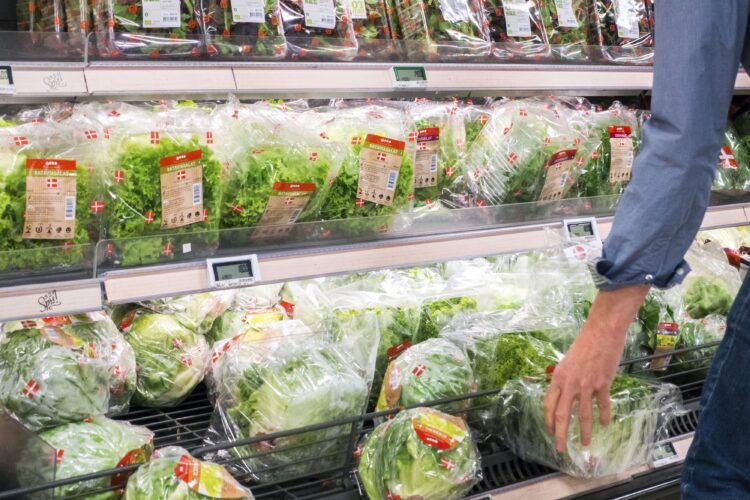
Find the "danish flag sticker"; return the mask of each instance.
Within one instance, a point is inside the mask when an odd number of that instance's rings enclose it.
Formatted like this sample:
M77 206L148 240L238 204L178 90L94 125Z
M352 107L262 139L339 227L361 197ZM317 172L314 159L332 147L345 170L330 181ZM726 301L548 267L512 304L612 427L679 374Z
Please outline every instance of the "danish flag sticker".
M377 159L380 161L386 161L387 157L387 154L381 152L377 154Z
M46 180L46 184L48 188L57 188L58 186L58 179L56 178L47 178Z
M729 146L722 146L720 154L720 160L722 168L727 169L737 169L738 165L731 149Z

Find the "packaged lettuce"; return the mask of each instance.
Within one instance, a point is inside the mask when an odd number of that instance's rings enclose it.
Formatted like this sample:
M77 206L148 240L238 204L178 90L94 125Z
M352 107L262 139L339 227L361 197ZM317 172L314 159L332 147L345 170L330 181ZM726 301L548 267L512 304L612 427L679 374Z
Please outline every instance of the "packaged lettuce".
M420 0L413 2L406 0L395 0L399 21L405 46L410 59L435 61L449 58L463 60L472 57L476 58L488 55L490 50L489 35L480 2L473 0L442 0L438 1Z
M456 315L470 313L476 311L478 306L475 292L468 292L464 294L456 293L425 298L422 303L422 310L419 328L417 334L414 339L414 343L422 342L428 339L437 337L441 329L448 324Z
M222 498L253 500L252 492L232 477L222 465L202 461L193 457L183 448L173 446L155 450L150 461L139 468L128 480L124 500L202 500Z
M94 473L119 467L146 462L153 451L153 433L146 428L108 419L102 416L97 416L84 421L66 424L40 433L39 437L56 451L55 479L60 480ZM112 500L120 498L123 492L128 474L119 474L114 476L106 476L85 481L75 482L56 488L53 494L55 498L66 498L79 495L98 500ZM38 461L47 459L33 452L33 448L29 448L26 455L21 458L19 465L19 478L33 478L35 470L42 466ZM35 486L37 482L29 482L25 486Z
M460 418L429 408L416 408L398 413L394 419L382 423L367 437L362 449L358 469L359 477L367 497L372 500L391 498L421 498L425 500L457 500L464 497L479 480L481 471L480 456L466 423Z
M230 306L234 299L235 291L230 289L218 291L192 294L172 297L141 302L141 305L155 312L171 315L184 326L197 333L204 334L210 330L215 320L221 316Z
M113 141L103 173L107 206L105 221L106 238L120 240L113 242L111 258L125 266L145 264L172 259L177 252L197 252L215 247L218 243L219 197L221 166L215 157L213 149L214 137L210 112L200 108L182 107L156 112L130 106L122 106L111 110L117 115L106 119L113 125L108 129Z
M178 58L197 57L203 54L204 42L203 35L205 22L197 8L200 4L192 0L161 1L137 0L93 0L92 6L99 56L103 58L150 58L154 59L163 57Z
M260 1L255 2L244 0L203 0L202 15L204 20L206 41L206 50L209 57L217 59L277 60L285 58L287 50L280 15L278 0Z
M65 30L63 4L62 0L16 0L17 27L18 31L35 32L55 32L59 33Z
M589 12L589 5L587 0L559 0L555 1L541 1L539 5L543 25L546 31L547 38L553 56L557 59L565 61L584 61L588 59L588 48L590 17Z
M436 209L441 207L440 199L445 188L452 185L458 174L459 166L465 153L467 141L463 118L457 102L440 103L417 100L409 109L417 129L417 147L414 170L414 209Z
M311 333L280 342L276 336L255 340L241 337L235 341L228 341L226 350L222 349L221 372L213 372L213 380L218 388L216 405L206 440L211 443L248 439L359 415L364 409L367 398L368 384L352 367L344 352L322 336ZM233 469L258 481L265 482L294 477L343 465L350 448L351 424L343 424L303 433L257 441L252 444L217 451L216 458L223 460L231 459Z
M566 452L558 453L555 449L555 438L548 433L544 421L543 402L548 386L546 378L526 378L513 380L506 384L500 395L500 436L506 445L522 459L548 466L575 477L586 479L620 473L628 469L646 464L652 460L657 442L667 437L667 426L669 419L681 411L681 398L679 390L671 384L656 384L625 375L617 375L614 380L610 391L611 407L611 422L605 427L599 423L598 406L594 400L593 426L590 446L581 445L581 431L577 415L573 416L569 427Z
M269 285L260 285L237 290L235 294L234 299L228 309L215 319L211 328L205 335L210 344L219 340L228 339L243 333L254 325L283 320L287 317L286 311L278 302L282 284L273 284Z
M393 5L388 6L384 0L355 0L351 2L352 16L358 47L357 60L364 60L372 59L379 61L398 58L397 46L393 41L389 20L388 10L393 11Z
M430 339L410 347L390 362L384 376L376 411L381 411L393 408L423 404L442 399L470 394L476 390L473 373L467 357L463 350L444 338ZM433 407L438 410L454 414L468 409L469 399L443 404Z
M229 166L223 180L223 200L221 204L221 228L254 228L249 238L277 237L287 235L295 223L319 219L321 209L326 200L343 159L343 150L321 132L303 125L301 113L282 111L263 102L254 105L242 107L236 117L224 118L221 147L228 158ZM246 238L244 232L226 232L225 237L233 240Z
M108 362L111 351L110 340L95 329L72 329L50 324L44 324L4 333L0 341L0 406L9 412L30 429L35 431L107 413L109 400L110 368Z
M547 3L534 0L490 0L484 4L485 14L488 20L490 37L493 57L501 59L528 59L540 60L550 56L550 48L543 13L540 9L542 4Z
M378 217L374 220L353 221L342 230L356 234L370 230L387 231L391 215L408 209L412 206L414 161L417 134L412 119L402 110L376 104L341 103L341 107L312 111L311 119L319 123L323 133L333 142L346 145L347 150L340 170L329 192L328 197L321 211L321 217L325 220Z
M653 60L653 53L654 41L653 32L654 20L651 0L593 0L593 22L591 32L591 43L595 48L594 56L600 61L627 64L651 64Z
M49 122L0 127L0 211L3 215L0 225L0 271L14 271L53 270L82 265L85 258L90 256L91 248L86 246L96 241L96 228L105 203L98 197L95 171L103 137L102 130L90 120L69 120L61 123Z
M208 359L208 346L203 336L198 334L181 324L175 316L150 312L146 309L134 309L118 325L135 352L137 367L137 389L133 400L140 405L151 407L167 407L176 405L189 395L196 385L201 382Z
M284 33L287 41L287 46L293 59L310 60L322 59L345 60L352 60L357 54L357 43L352 16L352 11L350 2L339 0L331 0L320 2L304 4L295 0L279 0Z
M67 32L77 32L86 35L92 31L92 12L90 2L86 0L62 0L65 15Z
M724 143L719 154L718 164L713 186L713 190L740 190L745 191L750 190L750 154L747 143L738 133L734 126L730 122L727 126L724 136Z

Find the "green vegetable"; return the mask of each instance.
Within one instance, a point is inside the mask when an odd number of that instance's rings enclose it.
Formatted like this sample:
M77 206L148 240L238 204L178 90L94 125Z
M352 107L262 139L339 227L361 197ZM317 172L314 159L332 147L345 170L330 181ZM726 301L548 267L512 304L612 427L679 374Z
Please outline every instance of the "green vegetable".
M63 6L59 0L17 0L16 4L17 24L18 31L35 32L59 32L64 31L65 27L63 22Z
M352 4L354 29L358 44L358 59L366 59L371 58L381 60L397 55L396 47L392 41L392 36L387 11L393 8L391 4L388 8L384 0L354 0Z
M171 315L185 327L199 334L205 334L211 329L214 321L224 313L230 306L234 298L234 290L223 290L225 291L209 292L178 296L142 302L141 304L149 309L159 313Z
M503 59L526 58L531 57L538 60L549 55L550 50L543 18L540 8L541 3L534 0L489 0L483 4L486 18L489 24L489 32L490 40L496 44L493 48L493 55L497 58ZM510 7L517 7L521 12L519 16L526 14L528 18L530 36L520 36L509 33L505 10Z
M664 375L665 380L678 385L702 382L706 377L717 348L713 346L705 349L695 349L672 355ZM683 320L678 326L678 337L675 350L698 347L705 344L712 343L722 340L726 327L726 319L716 316L709 316L700 321Z
M606 428L599 423L598 406L594 401L593 427L590 446L582 446L580 425L577 417L573 417L568 431L567 446L565 453L557 453L555 449L555 438L548 433L544 421L543 402L548 386L548 380L543 378L533 379L516 379L507 383L500 395L500 413L498 425L500 436L507 446L522 459L548 466L573 476L583 478L599 477L622 472L631 468L645 464L651 459L655 443L666 435L666 418L679 406L680 398L678 389L670 384L652 385L630 376L618 375L614 380L610 391L612 419Z
M337 343L341 344L350 354L357 353L358 365L367 367L371 364L370 357L371 348L368 341L371 337L371 332L379 332L379 338L373 376L373 381L368 408L374 408L378 397L385 372L389 362L410 345L418 329L420 320L420 309L416 304L388 305L386 300L382 306L363 307L341 307L333 311L332 317L328 320L333 337Z
M473 373L467 358L463 351L448 340L438 338L427 340L409 348L390 363L385 375L376 410L381 411L393 408L428 403L436 400L468 394L474 391ZM470 400L465 400L433 407L436 409L450 413L456 413L466 409Z
M91 416L106 413L108 408L110 373L107 361L109 354L109 340L101 337L80 338L58 326L47 325L40 328L21 329L7 333L0 339L0 406L12 413L31 430L39 430L70 422L80 421Z
M569 4L573 13L577 26L568 25L565 21L561 22L560 15L556 2L552 1L546 1L540 2L540 12L542 23L546 31L547 39L556 58L563 60L578 61L586 60L589 31L589 0L570 0Z
M339 353L335 345L311 334L302 334L302 338L282 339L274 336L259 340L251 336L230 344L213 374L212 378L217 388L217 410L207 437L212 442L245 439L322 423L359 414L363 411L367 397L368 384ZM234 464L238 470L260 481L268 481L295 476L342 465L352 426L347 424L306 433L266 440L250 445L217 452L220 459L239 458ZM275 452L268 454L263 452L271 449Z
M137 389L134 401L143 406L156 407L166 407L175 405L184 399L203 378L203 373L207 360L208 347L204 337L183 326L174 315L151 313L144 309L137 309L119 326L124 332L127 340L134 349L138 368Z
M281 26L278 0L263 0L263 22L243 22L235 19L233 12L232 0L209 0L203 3L203 16L207 45L207 52L210 57L222 59L251 59L256 60L283 59L286 54L286 42Z
M129 479L123 500L149 500L153 499L170 500L205 500L217 498L226 498L222 495L237 499L254 500L252 493L233 478L222 465L207 463L194 458L183 448L174 446L158 449L147 464L140 467ZM190 477L187 472L200 470L200 478ZM201 488L206 494L200 493Z
M593 23L590 32L591 45L598 45L599 57L607 61L620 63L641 64L650 62L653 57L654 38L653 33L654 20L651 5L651 0L630 0L626 2L619 2L612 0L593 0ZM621 28L632 26L636 28L635 37L628 37L629 33ZM628 12L619 12L621 7L627 8Z
M153 449L153 433L146 428L111 420L100 415L87 421L67 424L40 433L38 437L56 450L55 480L60 480L147 461ZM125 485L126 476L118 475L72 483L54 489L54 497L58 498L84 495L87 499L98 500L120 499L122 491L117 489L98 493L93 495L85 495L89 492L104 490L113 486ZM27 486L39 484L34 479L39 469L44 467L43 462L49 458L40 454L33 448L27 448L19 463L19 477L28 479L22 482Z
M700 319L712 314L727 315L734 301L734 297L727 289L720 279L715 279L705 276L699 276L691 280L687 289L683 296L683 300L687 313L694 319Z
M196 0L179 0L179 27L159 28L144 27L143 0L120 0L116 1L96 0L93 3L93 16L97 25L99 56L104 57L148 58L159 58L163 56L178 57L199 57L203 50L203 21L197 9Z
M167 137L157 131L150 134L132 135L123 140L112 162L112 169L107 173L109 198L107 207L105 224L108 238L138 238L116 242L122 264L126 266L152 263L162 256L170 259L184 243L192 243L194 253L201 244L211 247L216 244L217 234L214 230L218 228L219 214L219 178L222 166L215 160L209 147L201 145L197 136L177 138ZM162 229L162 205L160 167L160 159L189 152L201 150L203 207L208 219L176 228ZM201 234L190 234L190 232L209 231ZM156 134L157 139L152 139L152 134ZM142 238L151 235L155 237Z
M357 43L353 24L349 18L350 6L339 0L333 1L333 27L329 28L314 26L307 19L303 3L295 0L279 0L283 23L283 27L287 42L287 47L293 59L312 60L319 59L352 60L357 54Z
M474 297L460 296L458 297L429 299L423 303L419 328L414 340L414 344L428 339L437 337L440 330L451 321L451 319L459 313L472 312L477 310L477 302Z
M83 0L63 0L62 2L65 14L66 24L66 31L70 33L80 33L86 36L91 30L92 23L90 2Z
M419 498L425 500L456 500L464 497L477 481L480 470L480 456L464 420L427 408L416 408L398 413L395 418L380 425L369 435L362 450L358 471L366 494L372 500L391 498Z
M713 189L726 190L736 189L745 191L750 189L750 152L748 149L748 143L745 137L740 137L738 133L732 125L728 124L724 137L724 143L720 155L713 186Z

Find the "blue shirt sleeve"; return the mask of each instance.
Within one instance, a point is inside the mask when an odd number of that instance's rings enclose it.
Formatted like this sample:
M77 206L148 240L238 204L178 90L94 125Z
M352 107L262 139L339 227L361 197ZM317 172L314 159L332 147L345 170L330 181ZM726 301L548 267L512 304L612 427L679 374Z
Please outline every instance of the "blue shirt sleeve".
M660 0L656 37L658 44L655 57L652 107L652 117L643 128L641 150L633 165L633 177L620 200L611 231L604 244L601 258L592 263L594 279L600 289L611 290L631 285L648 284L665 289L682 281L690 269L683 258L699 229L707 207L743 46L748 15L748 3L669 0Z

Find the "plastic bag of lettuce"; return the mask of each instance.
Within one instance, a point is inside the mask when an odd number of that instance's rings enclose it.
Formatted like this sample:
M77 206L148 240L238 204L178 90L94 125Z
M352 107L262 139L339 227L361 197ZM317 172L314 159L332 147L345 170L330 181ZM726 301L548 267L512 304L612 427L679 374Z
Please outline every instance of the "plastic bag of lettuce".
M229 166L223 177L223 199L221 203L221 229L242 228L257 228L250 233L250 239L285 236L289 233L294 223L319 219L321 210L343 160L344 152L338 143L325 139L323 135L299 120L305 115L264 102L247 105L232 100L218 111L220 132L217 136L217 148ZM223 239L230 242L247 243L248 231L223 231Z
M156 313L144 308L136 308L127 313L118 325L134 350L138 369L135 402L143 406L154 407L166 407L176 405L191 393L195 386L202 381L208 357L208 347L204 337L183 325L174 315Z
M0 406L14 415L25 425L34 431L70 422L76 422L92 416L107 413L110 394L109 388L111 379L110 363L112 347L110 337L101 329L88 327L86 323L61 325L45 324L4 333L0 339Z
M82 422L70 423L44 431L38 435L45 442L56 450L55 480L61 480L144 462L148 460L153 450L153 433L146 428L112 420L102 416L98 416ZM66 498L81 495L88 499L107 500L121 498L127 475L120 474L113 476L104 476L94 479L75 482L54 489L54 497ZM31 448L20 458L18 466L19 481L26 486L35 486L36 471L45 465L39 460L47 460Z
M558 453L555 449L555 438L547 432L544 420L543 402L549 382L545 377L518 379L508 382L500 394L500 435L505 444L522 459L548 466L575 477L592 478L618 473L649 462L657 442L666 437L666 427L670 419L681 411L681 398L679 390L671 384L658 384L624 375L617 375L614 380L610 391L611 405L611 421L606 428L599 423L598 407L594 401L593 428L590 446L581 445L581 431L577 415L572 418L568 433L566 452Z
M379 500L387 498L420 498L426 500L451 500L463 498L480 478L481 465L479 453L472 439L471 433L463 420L429 408L416 408L404 411L377 427L367 438L362 449L358 469L359 476L365 492L370 500Z
M212 328L214 321L222 315L232 304L235 294L234 289L178 296L141 302L141 305L155 312L171 315L184 326L199 334L205 334Z
M211 111L188 104L184 106L169 105L164 109L148 109L122 105L111 111L117 115L101 117L107 124L111 142L102 173L106 194L105 237L115 240L109 257L124 266L147 264L172 259L178 252L207 253L217 245L218 238L221 165L214 155L214 127Z
M353 220L341 225L331 225L331 232L337 231L337 236L355 235L387 231L393 215L410 209L412 205L414 178L414 159L417 135L412 119L404 111L381 104L363 104L355 101L339 102L336 106L310 111L305 114L323 135L334 142L345 145L347 149L342 166L331 188L326 201L321 210L321 219L328 220L364 218L374 218L370 220Z
M128 480L124 500L200 500L222 498L253 500L252 493L231 476L222 465L201 461L193 457L184 448L173 446L156 450L148 463L142 466Z
M207 340L212 344L217 341L231 338L244 332L253 325L283 320L286 316L286 310L278 303L283 284L270 284L237 289L234 298L226 311L216 318L206 336Z
M21 125L0 127L0 243L0 271L44 271L82 265L90 250L86 245L95 242L99 216L104 205L96 195L97 190L95 170L100 152L103 134L98 125L89 119L69 119L62 122L29 123Z
M121 413L127 410L136 387L136 363L134 351L130 345L107 314L103 312L96 312L84 314L41 318L4 323L0 327L0 332L6 333L30 328L57 327L77 338L103 345L109 342L109 349L105 349L108 354L105 360L110 370L108 414L114 414Z
M212 379L217 389L215 409L206 439L209 444L255 438L252 444L218 451L215 458L232 461L232 469L262 482L308 474L342 465L350 448L351 424L334 425L318 430L281 437L260 438L274 433L332 421L361 414L366 404L368 383L341 350L323 336L314 334L304 325L299 324L296 335L280 338L272 335L259 339L252 334L246 334L235 340L225 341L226 348L220 349L220 362L212 363Z

